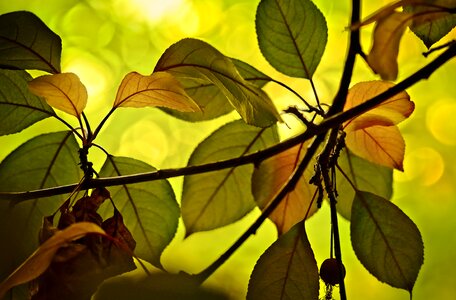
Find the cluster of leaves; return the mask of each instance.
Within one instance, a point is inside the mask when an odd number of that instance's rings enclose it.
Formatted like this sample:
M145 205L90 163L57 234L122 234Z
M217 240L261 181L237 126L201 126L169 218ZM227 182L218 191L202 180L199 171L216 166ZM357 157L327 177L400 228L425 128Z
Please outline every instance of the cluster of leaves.
M276 225L279 237L259 259L252 274L247 299L282 299L285 294L289 298L319 299L319 272L304 226L304 221L318 210L324 197L337 198L337 211L350 221L352 245L360 261L378 280L411 292L423 261L423 245L419 230L405 214L391 202L393 169L402 170L405 145L397 124L411 115L415 106L405 91L392 95L368 111L364 110L333 126L338 138L325 146L331 153L327 162L319 159L310 150L310 138L322 134L314 120L335 115L324 110L312 79L326 47L327 29L325 17L310 0L271 1L263 0L257 5L256 30L261 53L274 68L283 74L310 80L317 103L314 107L293 91L303 102L303 107L290 107L287 111L302 120L305 135L288 143L279 139L276 123L283 121L273 102L261 88L275 80L242 61L227 57L206 42L191 38L180 40L165 50L150 76L133 72L126 75L120 84L111 110L94 130L84 112L88 97L86 89L76 74L60 72L61 39L32 13L22 11L0 15L0 135L16 133L47 117L55 117L70 130L40 135L24 143L0 163L0 190L7 198L17 192L39 190L78 183L71 195L6 201L0 202L0 237L10 242L2 248L0 262L2 279L38 246L34 230L39 228L49 236L32 256L0 285L0 298L12 287L38 277L36 295L52 286L85 285L79 264L95 264L99 281L90 280L92 285L82 292L69 288L77 295L67 295L67 290L56 293L55 299L89 297L102 279L134 268L131 254L161 268L160 255L175 235L181 215L188 235L211 230L236 222L257 206ZM100 171L94 171L86 156L91 147L103 148L95 143L106 121L120 107L158 107L175 117L192 122L213 119L235 110L242 118L224 125L209 136L196 147L181 174L185 174L180 208L170 183L154 167L132 158L108 155ZM356 83L342 100L343 111L350 112L390 90L397 75L397 55L401 36L408 25L429 48L453 28L456 23L454 2L444 0L400 1L386 7L362 22L352 24L351 30L358 31L364 25L375 22L372 50L366 55L357 49L382 80ZM84 190L97 180L92 178L130 178L139 174L155 174L159 180L122 182L109 188L109 195L100 198L99 193L108 193L101 185L89 195ZM56 113L54 108L75 117L78 125L74 126ZM52 74L32 78L25 70L39 69ZM69 260L73 263L71 276L66 277L59 272L68 271ZM315 172L306 166L310 161L315 164ZM78 193L85 193L78 201L73 201ZM54 215L57 211L60 219L54 225ZM113 259L112 244L117 249Z

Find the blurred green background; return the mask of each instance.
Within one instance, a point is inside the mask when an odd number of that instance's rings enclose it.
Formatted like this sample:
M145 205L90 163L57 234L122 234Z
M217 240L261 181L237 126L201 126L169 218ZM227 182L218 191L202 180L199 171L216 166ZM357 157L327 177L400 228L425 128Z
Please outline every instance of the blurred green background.
M271 68L261 55L257 45L254 22L257 0L48 0L2 0L0 4L0 14L21 9L32 11L63 39L62 71L77 73L89 91L89 102L86 113L94 127L110 109L118 86L124 75L131 71L150 74L162 52L173 43L184 37L196 37L209 42L226 55L244 60L276 79L283 80L309 99L313 99L308 81L284 77ZM401 125L407 146L404 173L396 172L393 201L414 220L421 231L425 245L425 262L420 273L413 293L414 299L456 299L456 235L454 231L456 227L456 87L456 60L448 63L429 79L408 90L417 107L412 117ZM110 154L128 156L142 160L158 168L180 167L185 165L193 148L212 131L225 122L237 118L234 113L217 120L194 124L177 120L156 109L123 109L117 111L105 127L98 141ZM165 250L162 261L168 271L198 272L212 262L237 238L260 212L254 211L244 219L232 225L210 232L194 234L184 241L182 222L174 242ZM348 1L314 0L328 21L329 39L325 54L314 78L321 99L329 102L336 91L345 55L346 31L349 9ZM268 221L231 259L216 272L206 284L219 287L229 294L232 299L244 299L249 276L258 257L276 238L275 228ZM342 220L343 257L347 271L346 284L349 299L408 299L407 293L380 283L361 266L351 249L348 222ZM321 211L308 221L307 230L319 264L329 256L329 208L324 205ZM427 49L411 32L407 32L400 47L400 80L419 68L428 61L420 54ZM0 160L27 139L50 130L64 129L56 120L45 120L17 134L0 138ZM296 101L291 94L279 87L269 84L266 89L280 109ZM353 82L377 79L362 60L358 63ZM363 16L367 16L387 1L368 1L363 7ZM363 47L366 52L370 46L371 26L362 30ZM94 150L90 157L99 168L104 160L103 154ZM182 178L170 180L179 196ZM293 129L281 128L283 137L293 134ZM454 31L444 39L456 38Z

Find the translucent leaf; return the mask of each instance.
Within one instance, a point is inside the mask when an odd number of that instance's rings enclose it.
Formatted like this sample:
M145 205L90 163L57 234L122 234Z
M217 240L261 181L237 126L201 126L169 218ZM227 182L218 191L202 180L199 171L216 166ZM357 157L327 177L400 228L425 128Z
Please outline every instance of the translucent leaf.
M344 129L348 132L372 126L379 125L388 126L397 124L409 117L414 110L414 103L410 99L409 95L404 91L402 91L371 110L357 117L352 119L344 124ZM359 82L349 89L349 91L344 109L345 111L367 101L372 98L391 88L394 84L390 82L382 81L372 81L368 82Z
M161 267L160 258L161 254L165 248L170 242L174 236L177 229L179 215L179 208L173 191L171 186L167 180L158 180L149 182L117 186L109 188L113 201L123 217L126 226L130 231L137 243L135 253L137 256L150 262L157 267ZM156 169L143 162L131 158L109 156L99 173L101 177L109 177L154 171ZM100 208L99 213L104 218L112 215L112 207L108 204L104 209Z
M258 205L262 210L266 207L276 194L289 178L306 152L306 146L302 144L289 149L262 162L254 171L252 179L252 191L254 198ZM309 184L309 180L312 174L306 174L300 178L294 190L288 193L278 206L269 216L276 226L280 235L286 232L297 223L304 219L305 215L309 211L308 216L310 216L317 210L316 201L310 206L316 187Z
M256 206L250 190L253 165L244 165L238 167L184 177L182 200L182 216L187 232L187 236L195 232L209 230L230 224L238 220ZM278 142L277 132L275 127L263 129L246 125L241 119L225 125L214 132L196 147L189 160L188 165L197 165L236 157L260 150Z
M0 285L0 298L2 298L9 289L15 286L25 283L34 279L41 275L48 268L57 252L60 248L66 246L69 242L80 238L91 233L104 234L104 231L96 224L88 222L80 222L72 225L61 231L57 231L54 235L47 240L20 266L5 280Z
M400 40L407 27L411 22L411 18L410 14L402 12L393 12L381 18L377 22L374 30L372 47L367 57L367 62L374 72L379 74L383 80L394 80L397 78L398 70L397 56L398 56Z
M82 178L82 172L78 165L78 143L71 132L57 132L38 136L28 141L19 147L6 157L0 165L0 192L24 191L50 187L69 184L77 182ZM41 226L44 216L54 213L66 196L63 195L33 200L17 204L7 201L0 201L0 239L7 242L0 247L0 278L4 278L38 247L38 230Z
M327 41L327 27L325 18L316 6L309 0L262 0L258 6L256 16L256 28L257 36L261 52L271 65L279 71L287 75L297 77L311 79L322 57Z
M27 82L32 79L30 75L24 71L10 70L0 70L0 121L0 135L12 134L20 131L41 120L54 115L54 111L52 109L47 103L31 93L28 88Z
M17 11L9 13L0 16L0 67L4 68L21 69L36 69L46 71L52 73L60 73L61 40L60 37L50 30L37 16L30 12L24 11Z
M60 73L62 74L46 75L38 77L29 82L29 89L35 94L39 96L44 97L48 104L69 114L79 117L86 105L88 96L86 88L81 82L76 74L70 73Z
M370 161L390 168L394 168L403 171L403 162L405 150L405 143L399 130L396 126L373 126L348 133L346 137L346 145L353 153L361 157Z
M166 72L156 72L149 76L144 76L136 72L131 72L125 76L118 90L116 98L114 103L114 107L154 107L158 106L173 109L180 111L191 111L189 112L201 111L198 106L187 94L179 82L170 74Z
M258 87L242 78L232 61L210 45L202 41L195 39L188 38L175 43L164 52L157 64L154 71L166 71L170 73L179 80L189 94L201 108L204 114L205 108L204 101L201 97L211 97L210 91L200 90L200 88L213 85L217 88L237 111L246 123L261 127L266 127L282 120L270 98ZM196 89L194 93L188 90L192 88ZM222 110L217 112L226 111L222 104Z
M407 290L411 293L423 261L424 250L423 243L420 232L411 219L392 203L380 197L368 192L358 192L353 203L351 222L351 239L353 248L358 258L368 271L372 273L377 279L390 285L399 288Z
M199 105L202 109L196 112L181 112L174 110L163 108L165 112L177 118L192 122L208 120L216 118L226 114L234 110L234 107L229 102L223 92L215 85L211 83L186 82L180 81L186 84L185 90ZM254 85L261 88L272 79L271 78L246 63L236 59L231 59L240 74L245 80Z
M404 11L414 13L416 16L411 24L410 29L422 40L425 45L429 48L450 32L456 25L456 14L454 14L454 10L456 7L456 2L453 0L421 0L419 1L413 1L413 5L408 5L404 6ZM444 10L444 8L448 8L453 9L453 14ZM419 5L419 3L423 3L428 5Z
M355 195L355 190L344 175L348 176L349 180L355 185L356 190L369 192L388 200L392 197L393 170L389 168L372 163L360 157L355 155L345 148L340 154L338 160L338 164L344 173L343 175L339 170L336 170L336 183L338 195L337 200L337 209L340 214L347 219L351 219L351 213L352 205Z
M283 235L266 250L257 262L250 279L248 288L247 299L251 300L262 299L260 300L293 299L319 300L319 277L317 264L306 234L303 222L300 222Z

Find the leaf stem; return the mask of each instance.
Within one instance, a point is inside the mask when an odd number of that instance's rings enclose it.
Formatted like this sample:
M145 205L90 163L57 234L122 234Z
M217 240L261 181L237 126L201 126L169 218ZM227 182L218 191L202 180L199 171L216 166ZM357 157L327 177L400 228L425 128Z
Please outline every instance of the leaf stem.
M274 79L271 79L271 82L273 82L283 87L298 97L308 108L309 112L315 111L316 112L320 115L323 115L324 111L321 107L319 102L317 102L318 104L318 108L317 108L313 106L305 100L302 96L289 86L284 83Z
M116 110L117 106L114 106L102 120L99 125L98 125L93 133L91 140L91 141L95 140L98 134L101 130L105 123L115 110Z

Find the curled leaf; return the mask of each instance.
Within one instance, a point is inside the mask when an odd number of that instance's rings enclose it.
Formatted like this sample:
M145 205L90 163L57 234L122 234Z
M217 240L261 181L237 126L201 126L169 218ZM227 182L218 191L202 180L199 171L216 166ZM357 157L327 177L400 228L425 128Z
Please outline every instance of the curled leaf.
M47 75L38 77L29 82L29 88L34 94L45 98L46 102L53 107L63 111L74 116L79 117L86 105L88 96L87 91L77 75L73 73L59 73L61 74Z
M70 242L80 238L90 233L103 234L104 236L105 232L98 226L89 222L80 222L72 225L61 231L57 231L54 235L45 241L31 256L8 277L0 285L0 298L2 298L9 289L16 286L34 279L41 275L49 266L58 250Z
M176 78L169 73L165 72L154 72L152 75L144 76L136 72L131 72L125 76L121 83L114 103L114 107L156 107L156 106L169 108L184 112L194 112L201 111L199 107L187 94L182 86Z
M383 80L394 80L397 78L398 70L397 56L398 56L400 40L408 25L411 24L411 15L404 12L394 12L379 19L375 27L373 35L373 45L367 57L367 61L372 70L380 75Z

